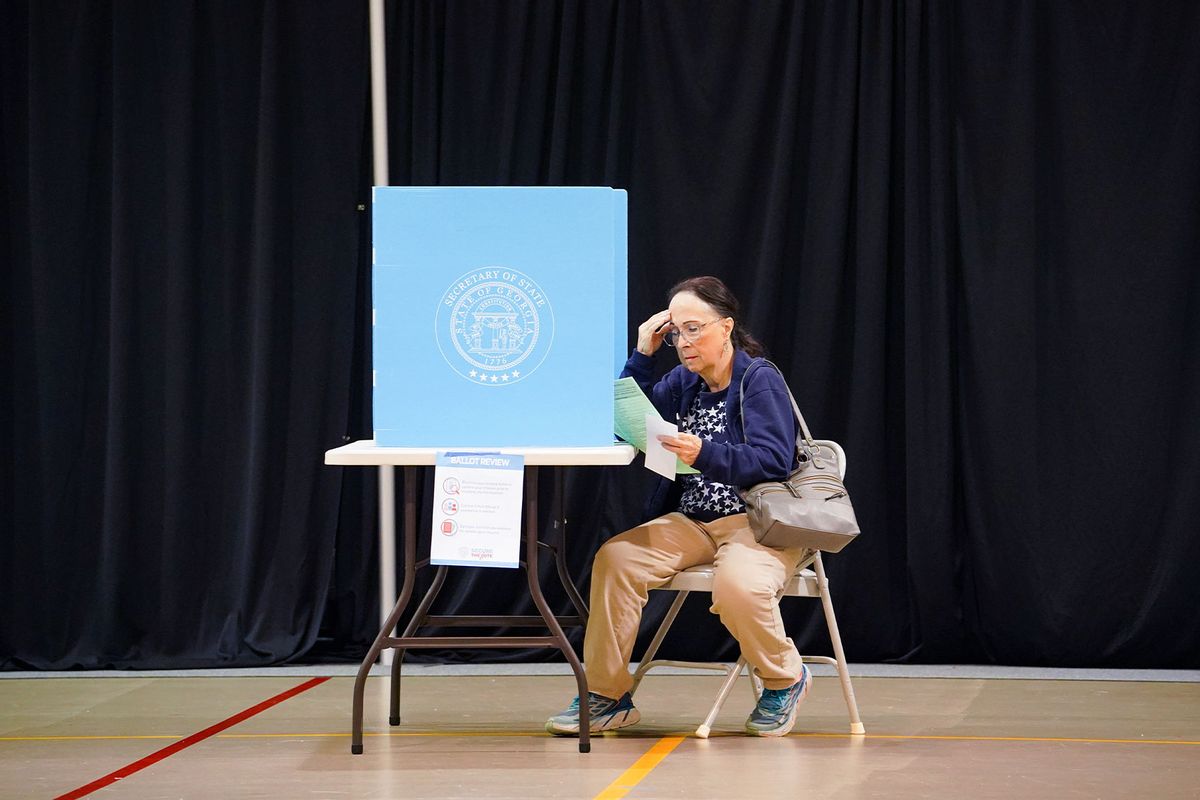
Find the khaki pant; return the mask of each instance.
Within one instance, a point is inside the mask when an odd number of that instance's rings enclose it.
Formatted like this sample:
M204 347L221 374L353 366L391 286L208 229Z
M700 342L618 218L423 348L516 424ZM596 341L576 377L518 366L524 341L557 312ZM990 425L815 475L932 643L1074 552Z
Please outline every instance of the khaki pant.
M791 639L786 636L776 597L805 553L804 547L778 551L755 542L744 512L703 524L680 513L670 513L613 537L602 546L595 557L591 581L590 615L585 635L584 658L589 690L611 698L619 698L633 686L628 666L649 590L667 583L675 573L694 566L713 562L715 568L711 612L716 613L740 645L741 652L768 689L784 689L799 681L802 660Z

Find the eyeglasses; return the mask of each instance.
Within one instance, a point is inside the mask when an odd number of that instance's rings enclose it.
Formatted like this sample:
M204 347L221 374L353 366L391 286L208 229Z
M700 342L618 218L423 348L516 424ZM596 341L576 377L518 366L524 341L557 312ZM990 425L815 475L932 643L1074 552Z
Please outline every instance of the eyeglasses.
M663 340L668 346L676 347L684 341L694 344L707 326L724 318L717 318L706 323L686 322L680 327L674 327L664 334Z

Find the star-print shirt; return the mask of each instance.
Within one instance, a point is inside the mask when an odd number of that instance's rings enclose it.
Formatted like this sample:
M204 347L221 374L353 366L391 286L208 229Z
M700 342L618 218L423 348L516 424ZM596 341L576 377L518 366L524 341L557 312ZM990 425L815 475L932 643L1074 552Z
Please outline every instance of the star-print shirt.
M689 517L706 522L744 511L744 504L734 488L728 485L707 479L703 474L682 475L682 493L679 510ZM694 400L687 415L682 423L682 430L697 436L706 441L725 443L731 441L727 430L726 397L728 392L727 388L717 392L700 392Z

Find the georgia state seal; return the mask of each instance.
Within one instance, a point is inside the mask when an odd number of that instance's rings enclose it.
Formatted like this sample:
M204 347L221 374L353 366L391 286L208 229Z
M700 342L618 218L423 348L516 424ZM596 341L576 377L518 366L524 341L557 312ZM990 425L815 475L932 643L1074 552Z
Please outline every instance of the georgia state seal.
M478 385L501 386L519 382L538 368L548 354L554 337L554 315L549 300L538 284L523 272L506 267L488 266L463 274L447 288L439 304L435 320L435 339L445 361L460 376Z

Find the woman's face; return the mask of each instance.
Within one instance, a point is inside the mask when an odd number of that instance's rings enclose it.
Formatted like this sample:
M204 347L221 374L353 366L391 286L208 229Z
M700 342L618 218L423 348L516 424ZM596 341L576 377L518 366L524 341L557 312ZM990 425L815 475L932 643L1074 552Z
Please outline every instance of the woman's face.
M680 292L671 299L669 305L672 324L680 335L676 344L676 350L681 362L689 371L703 375L712 371L732 357L732 346L727 350L725 344L733 328L733 320L727 317L722 318L717 311L691 292ZM703 327L693 341L689 341L683 332L693 325Z

